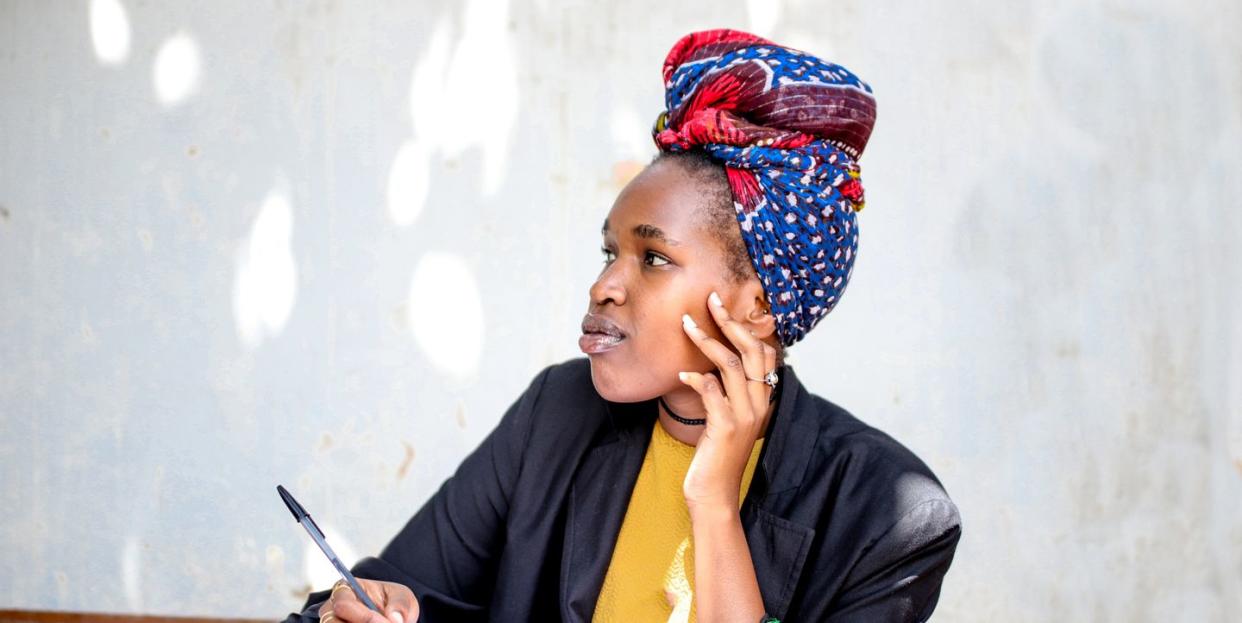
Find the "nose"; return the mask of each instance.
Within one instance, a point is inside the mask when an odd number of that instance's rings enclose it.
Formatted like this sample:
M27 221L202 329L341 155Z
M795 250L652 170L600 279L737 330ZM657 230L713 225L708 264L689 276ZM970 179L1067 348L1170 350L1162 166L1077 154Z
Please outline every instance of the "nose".
M624 305L626 297L626 291L622 284L622 272L620 262L615 260L609 265L604 267L589 291L591 301L594 306L601 307L610 301L615 305Z

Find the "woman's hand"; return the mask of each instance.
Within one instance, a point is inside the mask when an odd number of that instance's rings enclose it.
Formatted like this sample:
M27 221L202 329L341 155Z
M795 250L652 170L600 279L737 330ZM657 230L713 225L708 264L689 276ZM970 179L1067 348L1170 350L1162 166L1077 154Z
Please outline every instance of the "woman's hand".
M760 381L767 372L776 368L776 350L756 337L740 323L731 318L714 291L707 302L711 316L733 348L721 343L696 326L688 315L683 316L683 328L692 340L716 365L720 378L714 373L683 372L679 377L701 395L707 413L706 429L699 440L683 486L683 491L690 509L710 507L728 509L734 513L739 507L742 476L755 442L763 433L772 388Z
M348 584L341 580L334 585L330 598L320 607L319 614L322 623L414 623L419 617L419 608L416 598L408 587L397 583L360 579L357 581L373 602L383 611L383 615L371 610L359 600Z

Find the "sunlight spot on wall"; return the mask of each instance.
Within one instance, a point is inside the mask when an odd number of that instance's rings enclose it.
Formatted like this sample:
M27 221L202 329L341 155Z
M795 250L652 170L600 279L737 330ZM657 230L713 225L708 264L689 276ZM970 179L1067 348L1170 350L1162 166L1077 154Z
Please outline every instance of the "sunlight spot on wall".
M425 145L428 155L455 157L469 150L481 151L480 192L485 198L498 190L507 169L510 137L515 124L519 99L516 46L509 28L509 9L507 0L468 0L463 11L461 36L454 42L452 38L452 22L446 18L441 20L433 30L426 50L415 64L411 83L409 100L415 141Z
M422 211L427 199L430 181L429 170L430 165L428 149L424 143L409 139L400 148L395 158L389 173L387 192L387 206L389 216L396 225L407 226L414 222Z
M447 97L444 96L446 77L450 60L451 34L451 22L446 18L440 20L433 30L426 50L415 63L409 96L411 119L415 135L433 145L448 141L452 131L452 127L446 127L446 118L449 113Z
M655 119L644 121L632 107L613 109L610 119L610 135L612 142L613 151L618 159L613 162L611 181L614 191L619 191L643 170L656 151L651 135L651 125Z
M292 208L286 192L280 188L282 183L266 197L255 219L248 237L239 247L236 262L237 270L234 284L233 309L239 340L249 348L257 347L265 337L275 337L282 331L290 315L296 298L297 284L297 269L291 246L293 215Z
M613 109L610 121L610 132L616 157L620 158L646 161L655 155L656 148L651 138L651 131L655 118L655 114L651 114L651 119L644 119L631 107Z
M428 252L420 259L413 274L406 308L409 327L417 344L436 368L458 377L466 377L475 373L478 367L484 339L484 320L480 294L472 269L458 256L437 252Z
M772 36L772 32L781 16L782 3L777 0L746 0L745 3L750 32L763 37L768 38Z
M120 561L122 585L127 607L134 612L142 611L141 568L141 550L137 536L130 534L126 539L122 549Z
M323 590L331 587L341 576L326 556L309 536L306 536L303 548L303 575L309 584L316 590ZM317 519L316 524L320 527L328 544L346 567L353 567L359 559L355 549L335 528Z
M125 9L119 0L92 0L90 7L90 31L95 54L100 63L106 65L120 65L128 59L131 42L131 29Z
M201 55L198 45L188 34L182 32L174 35L164 42L157 53L153 69L153 78L156 95L160 102L166 106L172 106L180 103L197 91L201 76Z
M806 31L794 29L787 31L783 31L779 42L784 46L810 54L814 55L829 62L844 62L848 59L841 59L837 58L835 50L832 45L832 40L824 37L816 37Z

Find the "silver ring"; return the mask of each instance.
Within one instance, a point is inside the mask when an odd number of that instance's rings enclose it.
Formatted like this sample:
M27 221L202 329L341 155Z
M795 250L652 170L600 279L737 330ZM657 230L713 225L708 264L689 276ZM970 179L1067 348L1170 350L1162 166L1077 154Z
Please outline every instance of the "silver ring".
M777 374L775 368L766 374L763 379L752 379L747 376L747 381L761 382L766 384L775 389L779 381L779 377Z

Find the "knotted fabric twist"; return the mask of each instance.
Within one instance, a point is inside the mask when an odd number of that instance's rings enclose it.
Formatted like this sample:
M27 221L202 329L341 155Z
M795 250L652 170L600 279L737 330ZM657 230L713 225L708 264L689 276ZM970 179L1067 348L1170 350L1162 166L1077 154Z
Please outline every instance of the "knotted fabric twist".
M858 242L856 214L865 204L857 161L866 145L875 121L875 103L871 87L845 68L747 33L724 29L691 33L677 42L667 56L663 68L666 110L659 115L652 133L660 150L675 152L699 148L724 165L744 242L772 309L781 342L788 347L803 338L838 302L852 273Z

